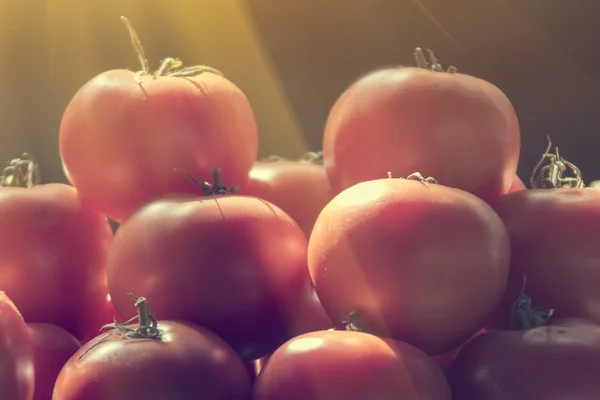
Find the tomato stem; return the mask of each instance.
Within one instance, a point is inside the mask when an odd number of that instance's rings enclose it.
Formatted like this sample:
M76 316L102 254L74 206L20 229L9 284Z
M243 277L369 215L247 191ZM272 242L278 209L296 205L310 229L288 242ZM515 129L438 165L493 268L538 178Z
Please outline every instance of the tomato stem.
M555 154L550 153L552 146L552 141L550 136L546 135L548 144L542 156L532 171L530 178L530 186L535 189L562 188L581 188L585 187L580 169L572 163L560 156L558 146L555 146ZM573 176L569 177L562 176L569 168ZM542 166L545 162L547 164Z
M29 153L23 153L20 158L16 158L10 161L9 165L3 169L0 179L0 187L16 187L31 188L39 184L41 180L41 174L39 165L33 155Z
M541 308L532 308L532 299L525 294L526 277L524 274L523 279L523 285L520 293L516 300L512 305L509 317L509 327L514 330L522 330L529 329L546 325L549 318L553 315L554 311L553 309Z
M360 332L367 333L371 333L370 329L361 321L360 312L357 310L352 310L348 315L348 316L343 318L342 321L346 325L345 328L346 331Z
M416 62L418 68L427 69L431 71L438 72L444 72L452 74L457 72L457 68L453 66L449 66L445 71L432 50L428 49L425 50L429 57L429 61L420 47L417 47L414 54Z
M222 72L212 67L204 65L197 65L189 67L184 67L183 62L177 58L167 57L161 63L158 69L152 74L155 78L160 76L181 77L193 77L201 74L207 72L222 76L225 76ZM141 70L136 71L135 76L135 80L139 85L142 81L142 76L151 74L149 64L142 45L138 35L130 21L126 17L122 16L120 18L127 28L133 46L141 66Z
M223 185L221 172L220 168L215 168L213 171L213 184L206 181L200 182L192 175L186 171L180 168L175 168L173 171L181 172L187 175L187 176L193 183L202 188L204 196L217 195L224 195L237 194L239 188L238 185L235 185L230 189Z

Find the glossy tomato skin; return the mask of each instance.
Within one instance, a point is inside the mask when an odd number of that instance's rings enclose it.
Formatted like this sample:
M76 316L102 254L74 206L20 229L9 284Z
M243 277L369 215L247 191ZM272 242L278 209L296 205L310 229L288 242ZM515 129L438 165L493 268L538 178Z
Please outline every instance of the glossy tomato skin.
M353 310L358 310L364 322L377 336L390 337L410 343L431 355L436 355L456 348L472 336L484 323L504 293L510 260L510 250L508 236L502 222L489 205L469 193L439 185L399 179L382 179L358 184L335 197L325 208L317 220L309 244L308 258L310 273L321 302L334 322L342 329L340 316L347 315Z
M346 90L334 105L327 120L323 142L323 157L329 179L336 194L359 182L382 178L388 172L397 177L406 176L418 170L425 176L433 176L442 184L471 192L484 199L493 199L507 192L516 172L520 148L520 135L518 121L513 106L501 90L488 82L468 75L440 73L418 68L402 67L375 71L361 78Z
M248 184L239 193L264 199L278 206L294 219L302 229L307 237L309 237L317 217L326 204L334 197L323 165L297 161L279 161L275 162L257 162L250 172Z
M128 294L132 287L151 301L154 314L158 319L179 319L197 323L210 329L225 339L246 362L259 358L288 339L289 318L304 292L309 279L306 260L307 242L303 232L291 218L277 207L261 199L242 196L197 197L193 196L173 196L153 202L142 208L120 225L110 250L108 268L108 283L113 302L121 318L130 318L135 312Z
M108 399L185 400L195 398L209 400L248 400L251 396L251 383L244 365L232 349L215 334L203 328L188 323L169 321L159 321L158 327L162 334L162 340L146 339L121 339L118 334L112 335L102 334L85 345L72 356L59 375L54 391L53 400L101 400ZM129 326L134 330L138 326Z
M34 388L34 365L32 344L24 321L15 305L4 292L0 290L0 399L23 400L29 400L33 398Z
M305 334L291 339L273 353L258 377L254 390L253 400L310 400L333 399L358 400L369 399L387 400L398 399L426 399L451 400L450 390L445 378L438 366L421 351L407 344L390 339L382 339L366 333L342 331L319 331Z
M506 293L502 302L488 326L496 328L507 327L510 308L521 290L523 273L527 276L526 285L527 295L532 298L534 305L554 309L554 318L576 317L589 319L600 323L600 311L597 306L600 301L600 247L597 242L600 232L600 188L586 188L584 189L531 189L510 194L502 197L494 207L506 226L510 237L512 250L511 273Z
M3 246L0 255L0 286L15 303L26 321L56 324L80 338L89 327L93 318L93 310L98 309L106 297L106 261L108 248L112 238L112 232L105 216L93 210L81 201L74 187L62 184L44 184L29 189L21 188L0 188L0 236Z
M75 337L65 330L57 326L51 324L37 323L29 323L27 326L31 340L34 356L35 378L35 393L32 400L46 400L51 399L55 383L60 371L70 358L74 354L79 350L81 344Z
M447 372L448 380L452 388L454 398L464 400L558 400L573 399L590 400L600 398L600 383L597 372L600 367L600 326L585 321L573 319L569 321L563 321L558 325L550 325L523 331L491 331L476 338L463 347Z
M141 85L136 82L132 71L113 70L102 73L89 81L76 93L67 107L61 121L59 143L63 166L70 181L83 196L112 219L119 222L140 206L164 194L175 192L197 193L198 189L183 173L172 172L176 168L182 168L200 181L211 181L213 168L221 168L225 186L244 185L248 178L248 172L256 159L258 144L256 123L252 109L246 97L232 82L221 76L209 73L187 78L144 76Z

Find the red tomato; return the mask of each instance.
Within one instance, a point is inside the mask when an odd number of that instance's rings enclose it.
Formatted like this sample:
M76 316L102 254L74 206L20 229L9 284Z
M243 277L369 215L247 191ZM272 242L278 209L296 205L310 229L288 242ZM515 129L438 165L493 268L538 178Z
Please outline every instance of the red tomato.
M81 342L86 343L90 340L96 337L99 333L101 328L106 324L112 323L117 317L117 313L111 299L110 295L106 294L103 306L100 308L98 313L94 313L90 316L91 318L87 332L81 336ZM105 289L107 293L109 289Z
M52 394L55 383L60 371L74 353L78 351L82 344L75 337L65 330L57 326L51 324L37 323L28 323L27 327L31 338L34 355L35 379L35 392L33 400L47 400L52 398Z
M563 322L559 325L548 325L527 330L513 331L491 331L476 338L463 347L447 372L448 380L452 388L454 398L462 400L497 400L514 399L541 400L596 399L600 398L600 383L597 372L600 368L600 326L584 321L571 320Z
M196 192L197 190L184 175L172 171L176 168L182 168L200 180L210 179L213 168L222 168L227 186L242 185L247 181L249 172L257 156L258 141L255 117L247 98L238 87L218 73L208 72L186 77L178 77L172 73L161 76L143 75L141 83L136 82L135 73L128 70L111 70L96 76L79 89L67 106L61 121L59 141L61 156L66 175L83 197L115 221L120 221L142 205L162 195L173 192Z
M307 241L299 226L279 208L263 200L251 197L235 196L202 197L183 195L165 198L144 206L120 225L110 250L108 265L108 280L111 297L119 314L124 318L130 318L133 310L127 293L133 288L152 299L155 315L160 319L179 319L197 323L210 329L226 340L246 362L260 357L287 340L287 322L293 309L304 292L308 278L306 255Z
M454 359L459 352L462 347L467 344L471 340L476 337L488 331L484 328L482 328L468 341L464 344L457 348L434 357L433 358L441 369L445 372L451 364Z
M31 400L34 392L34 375L33 352L31 342L25 322L14 304L6 295L3 291L0 291L0 399L15 400Z
M308 283L309 289L307 292L298 303L292 318L291 329L291 337L310 332L331 329L334 325L327 313L323 307L313 286L309 281Z
M333 197L330 185L323 165L299 161L278 161L276 162L257 162L250 172L249 181L246 187L240 190L240 194L248 195L264 199L278 206L294 219L302 229L308 238L319 214L324 207Z
M489 205L467 192L442 186L403 179L381 179L358 184L336 196L325 208L318 219L309 242L308 261L311 275L321 302L338 327L342 327L339 317L358 309L366 324L379 336L392 337L418 347L430 355L437 355L457 347L471 337L483 324L504 293L510 260L510 250L508 236L502 222Z
M500 89L488 82L468 75L434 72L423 68L399 67L374 71L361 78L343 93L332 108L325 127L323 143L323 158L330 182L337 193L359 182L377 179L389 171L395 176L406 176L416 171L435 178L444 185L465 190L487 200L496 198L509 190L516 172L520 148L520 136L518 120L511 102Z
M14 187L0 187L0 238L2 245L0 256L0 286L15 303L27 322L42 322L58 325L79 338L89 327L93 320L93 314L89 311L99 308L106 296L106 271L105 266L108 249L113 234L105 216L91 209L81 201L75 188L62 184L42 184L30 188ZM23 158L22 162L37 170L36 161Z
M522 287L522 275L527 277L527 292L537 306L555 309L555 318L578 317L600 322L600 292L598 288L600 284L600 247L597 242L600 232L600 188L587 188L583 189L532 189L518 192L502 197L494 207L506 226L511 239L512 257L509 284L503 301L493 319L488 326L497 328L507 327L510 307L518 295Z
M376 399L422 399L451 400L449 387L439 367L421 351L407 344L390 339L382 339L366 333L342 331L320 331L305 334L292 339L275 351L257 378L253 400L304 400L337 399L351 400Z
M508 193L512 193L518 191L527 189L525 185L521 179L516 175L515 175L511 185L508 191Z
M136 338L123 338L117 333L109 336L105 333L92 340L73 355L60 373L55 387L53 400L85 400L130 399L161 400L168 399L189 399L196 398L206 400L228 399L246 400L251 398L251 384L244 365L229 346L220 338L206 329L183 322L158 321L159 339ZM128 326L134 330L138 326Z

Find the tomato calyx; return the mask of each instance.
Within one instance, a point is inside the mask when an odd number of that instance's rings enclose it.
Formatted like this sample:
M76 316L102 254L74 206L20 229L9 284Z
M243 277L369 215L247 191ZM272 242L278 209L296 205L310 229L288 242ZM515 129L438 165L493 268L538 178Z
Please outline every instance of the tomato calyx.
M516 300L512 305L509 318L509 326L511 330L523 330L530 329L547 325L547 322L554 312L554 310L540 307L536 308L533 308L531 298L525 295L526 277L524 274L523 279L523 285L520 293Z
M356 309L351 311L348 315L342 318L342 321L345 325L345 331L360 332L372 334L372 331L361 321L360 312Z
M411 174L406 177L393 178L391 172L387 172L387 177L390 179L401 179L417 181L425 185L428 184L438 184L438 181L434 178L430 176L425 178L420 172L415 172Z
M173 171L181 172L187 175L189 179L203 190L203 195L207 196L216 195L234 195L238 193L239 187L238 185L235 185L230 189L223 185L222 181L222 177L220 168L215 168L213 171L213 182L212 184L206 181L200 182L192 175L186 171L180 168L175 168Z
M147 75L151 75L155 78L163 76L187 78L196 76L206 72L222 76L225 75L220 71L207 65L197 65L188 67L184 67L183 62L176 58L168 57L162 60L158 69L153 72L151 72L143 47L137 33L130 22L126 17L122 16L120 18L125 25L129 33L131 41L136 53L142 69L135 72L135 80L140 85L142 81L142 76Z
M9 165L3 169L0 179L0 187L12 187L31 188L39 184L41 180L41 175L38 163L33 155L29 153L23 153L20 158L16 158L10 161Z
M546 149L531 173L530 180L531 188L538 189L567 188L581 188L585 187L580 169L577 166L563 158L559 153L558 146L554 146L554 154L550 153L552 146L552 141L550 136L546 135L548 144ZM572 176L563 176L568 169Z
M438 60L433 51L429 49L425 49L430 60L428 60L422 48L417 47L414 54L416 62L418 68L426 69L435 72L443 72L452 74L458 71L456 67L450 66L446 69L444 69Z
M315 152L309 151L302 155L298 160L293 160L303 163L307 163L320 165L324 165L323 156L323 152L319 151ZM293 161L283 157L275 155L271 155L259 161L264 162L274 162Z

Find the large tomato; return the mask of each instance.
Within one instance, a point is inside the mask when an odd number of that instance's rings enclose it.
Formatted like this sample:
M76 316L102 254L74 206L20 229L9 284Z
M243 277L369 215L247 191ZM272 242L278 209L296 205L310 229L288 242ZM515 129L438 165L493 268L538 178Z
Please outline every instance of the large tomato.
M248 400L252 397L250 379L244 365L231 348L220 338L205 328L182 322L154 320L155 324L120 326L95 338L73 355L59 374L54 391L53 400L90 400L125 399L163 400L167 399ZM140 309L140 321L149 321L143 317L143 309Z
M520 136L518 120L510 101L501 90L487 81L463 74L435 72L426 68L399 67L375 71L359 79L343 93L332 108L326 124L323 141L324 163L332 186L337 193L359 182L376 179L389 171L395 176L405 176L416 171L436 177L440 183L467 191L489 201L508 191L516 172L520 148Z
M300 161L278 160L269 162L265 161L257 162L250 172L248 185L240 190L240 194L250 195L264 199L278 206L294 219L302 229L308 238L319 214L324 207L333 197L332 191L323 165L306 161Z
M258 142L255 118L248 100L239 88L214 69L193 67L183 68L172 59L165 69L149 75L148 65L142 65L143 76L128 70L112 70L99 74L79 89L67 106L61 121L59 141L61 157L67 176L83 197L114 220L119 221L148 201L170 192L195 192L195 188L183 175L172 172L176 168L184 169L199 179L209 179L214 168L222 168L228 186L244 184L257 155Z
M257 378L254 390L254 400L313 400L330 399L361 400L368 399L389 400L404 399L408 400L426 399L451 400L450 391L444 375L437 365L421 351L405 343L390 339L382 339L366 333L347 331L318 331L305 334L291 339L273 353Z
M34 392L34 372L33 351L26 325L22 317L12 301L8 298L4 292L0 290L0 399L15 400L31 400Z
M187 195L173 195L146 205L128 218L119 227L109 253L108 270L108 282L111 296L119 315L128 319L133 311L127 294L132 288L151 297L156 318L186 320L207 327L225 339L246 362L259 358L286 340L290 315L305 292L308 276L306 256L307 241L302 231L294 221L279 208L263 200L252 197L229 195L202 197Z
M78 351L82 344L75 337L65 330L55 325L42 323L29 323L27 326L31 340L34 356L35 380L35 393L32 400L47 400L52 398L52 394L56 380L61 370L74 353Z
M507 331L500 330L488 332L474 339L463 347L448 370L447 375L455 399L466 400L537 400L596 399L600 398L600 382L597 372L600 368L600 326L581 320L562 321L559 325L548 325L527 330Z
M340 327L339 317L357 309L376 335L395 338L416 346L431 355L436 355L456 348L472 336L483 324L504 293L510 261L510 250L508 236L502 222L489 205L473 195L461 190L404 179L387 178L360 183L339 194L323 210L317 221L309 242L308 261L312 279L321 302L334 322Z
M522 275L527 277L527 292L537 305L550 308L555 310L555 317L577 317L589 319L600 323L600 292L598 288L600 284L600 247L597 240L600 235L600 188L587 188L583 189L531 189L510 194L503 197L493 206L502 219L510 235L512 255L509 283L504 299L497 312L493 321L489 322L490 327L506 327L511 304L517 296L522 286Z
M82 336L94 319L93 310L100 308L106 297L106 259L109 245L112 238L112 232L105 216L87 206L80 198L74 187L62 184L48 184L34 185L35 180L22 177L39 176L38 166L30 155L26 155L21 159L15 159L5 171L7 178L0 189L0 239L2 243L0 254L0 286L15 303L27 322L42 322L58 325L78 337ZM20 184L31 187L11 187Z

